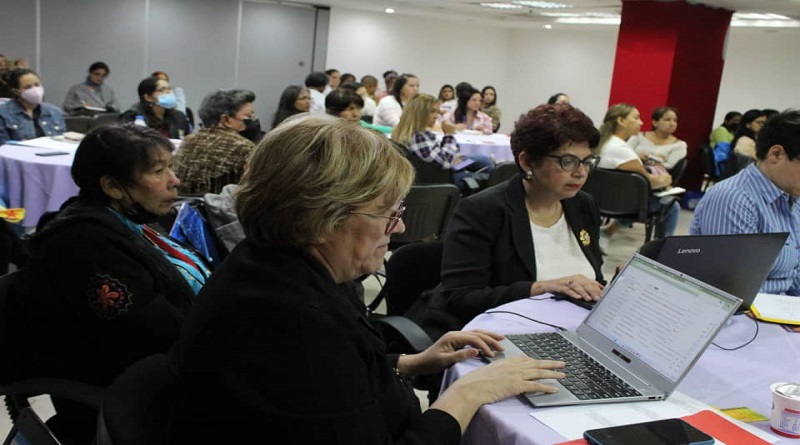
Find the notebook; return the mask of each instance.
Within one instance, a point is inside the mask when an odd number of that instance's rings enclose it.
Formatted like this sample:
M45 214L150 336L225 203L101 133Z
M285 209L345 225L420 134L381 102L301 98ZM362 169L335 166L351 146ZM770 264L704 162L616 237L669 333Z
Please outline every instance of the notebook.
M541 381L560 388L556 394L524 394L533 407L655 400L663 400L671 394L728 319L741 304L741 299L636 253L606 289L603 297L575 331L513 335L508 335L501 343L505 351L488 360L495 360L517 355L527 355L540 359L547 358L567 361L566 373L573 373L583 361L590 367L599 365L599 376L592 377L588 382L578 382L572 377L562 380L549 379ZM580 351L565 358L561 352L543 352L524 343L541 340L550 345L563 343ZM597 391L595 387L604 382L609 382L611 390Z
M662 264L682 272L729 293L743 300L738 312L749 310L751 305L789 236L789 232L769 233L683 236L671 236L647 243L638 252ZM593 308L594 302L575 300L565 295L558 295L555 299L565 299L588 309Z

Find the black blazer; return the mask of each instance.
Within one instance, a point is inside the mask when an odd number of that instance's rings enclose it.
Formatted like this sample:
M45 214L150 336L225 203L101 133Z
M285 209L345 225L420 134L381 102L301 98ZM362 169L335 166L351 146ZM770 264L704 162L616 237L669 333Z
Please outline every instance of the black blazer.
M445 236L441 278L439 305L458 319L461 327L482 312L506 303L531 296L530 290L537 277L534 248L521 174L510 180L462 200L457 206ZM600 216L598 206L589 194L579 191L575 197L562 201L566 220L584 254L594 269L596 280L605 284L601 269L602 257L598 242L599 238Z

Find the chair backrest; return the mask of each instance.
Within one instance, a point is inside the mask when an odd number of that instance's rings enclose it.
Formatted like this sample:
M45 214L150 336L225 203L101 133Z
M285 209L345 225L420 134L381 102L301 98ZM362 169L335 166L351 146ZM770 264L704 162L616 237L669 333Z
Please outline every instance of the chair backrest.
M92 116L93 122L93 127L114 124L119 122L120 113L116 112L107 112L103 113L99 113Z
M687 165L687 158L684 157L675 164L669 171L672 178L672 183L675 187L678 185L681 178L686 169Z
M440 281L440 275L443 247L443 241L434 241L430 242L418 242L406 244L393 251L386 265L386 281L384 285L386 308L387 315L404 315L422 292L436 287Z
M700 157L704 173L713 181L719 180L719 174L717 170L714 153L714 151L708 143L704 143L699 144Z
M93 126L95 122L93 118L89 116L77 115L79 116L65 116L64 118L66 126L67 131L82 133L87 133Z
M414 167L416 173L415 178L415 184L454 184L452 169L444 169L439 165L433 162L427 162L422 159L410 151L405 145L392 141L392 143L400 152L404 154Z
M170 369L167 355L162 353L146 357L131 365L118 376L106 390L99 415L96 445L167 444L168 429L174 406L174 397L177 385L177 379Z
M403 219L406 229L404 233L391 235L391 248L411 242L420 241L432 241L440 238L446 229L449 219L461 197L459 189L452 184L445 184L413 185L410 192L405 200L406 212Z
M651 191L648 179L640 173L608 169L594 168L583 187L584 191L592 195L599 207L601 215L612 218L625 218L632 219L638 222L647 222L649 218L649 199Z
M487 188L505 181L513 177L520 172L519 168L514 161L504 161L496 164L493 170L489 173L489 177L486 186Z
M0 385L5 385L18 380L24 376L26 359L19 355L26 351L19 340L25 335L18 330L20 318L14 291L22 276L24 270L17 270L0 277L0 353L4 358L0 368Z

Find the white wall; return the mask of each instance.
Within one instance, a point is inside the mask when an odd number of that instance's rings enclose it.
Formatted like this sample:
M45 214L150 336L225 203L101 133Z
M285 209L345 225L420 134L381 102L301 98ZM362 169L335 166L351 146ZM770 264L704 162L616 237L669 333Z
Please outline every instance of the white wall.
M411 72L420 76L423 91L435 95L442 84L465 80L480 88L488 83L496 86L503 117L500 132L509 133L520 114L543 102L556 91L571 95L572 103L582 109L599 126L608 105L618 31L617 27L588 30L573 29L518 30L480 26L467 22L374 13L335 8L331 12L327 66L354 73L359 78L365 74L372 74L379 78L386 69ZM800 107L800 88L796 87L800 73L800 30L772 31L732 28L726 48L726 58L714 123L718 124L727 111L738 110L743 112L750 108L775 108Z

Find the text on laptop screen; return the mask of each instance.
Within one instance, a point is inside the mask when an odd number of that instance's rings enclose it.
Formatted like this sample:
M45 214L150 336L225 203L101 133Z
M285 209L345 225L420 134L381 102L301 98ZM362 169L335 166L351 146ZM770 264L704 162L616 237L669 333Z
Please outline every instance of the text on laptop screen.
M597 305L586 320L586 324L624 348L629 353L651 366L669 380L677 381L692 362L725 317L738 303L690 281L672 272L634 257L612 284L613 292L607 291L601 304Z

